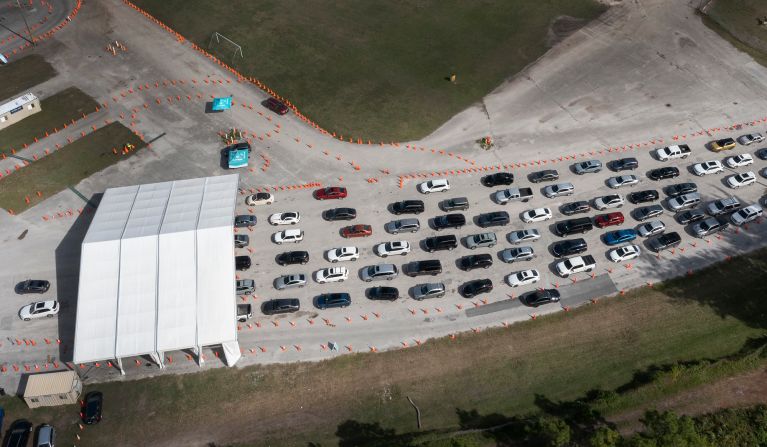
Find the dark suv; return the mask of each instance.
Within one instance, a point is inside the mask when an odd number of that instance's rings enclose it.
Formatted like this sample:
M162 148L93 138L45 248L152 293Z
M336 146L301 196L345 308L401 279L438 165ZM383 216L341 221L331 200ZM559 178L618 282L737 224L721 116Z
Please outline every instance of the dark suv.
M438 216L433 219L433 226L435 230L440 230L448 228L452 228L459 229L466 224L466 219L464 215L459 213L450 214Z
M236 256L235 259L235 266L237 270L243 271L249 269L251 266L251 259L250 257L246 255L241 255L243 256Z
M539 183L545 181L551 181L559 179L558 171L554 170L541 170L543 171L532 172L528 177L531 182L535 183Z
M423 201L419 200L406 200L404 201L396 202L391 205L391 209L393 214L398 215L405 213L412 214L419 214L425 210L425 206Z
M380 286L367 289L367 297L372 300L396 301L399 297L399 292L397 288L393 287Z
M496 211L498 212L483 213L478 216L477 223L480 227L501 226L509 224L510 220L509 212L504 211Z
M627 170L633 170L638 168L639 164L637 159L632 157L624 158L612 161L609 165L612 170L616 172Z
M500 185L511 185L514 180L514 176L512 173L504 172L497 173L491 174L482 178L482 184L488 187L492 187Z
M404 269L405 274L412 277L426 275L430 275L434 276L442 273L442 268L440 260L424 260L422 261L415 261L406 265Z
M698 191L697 184L690 182L675 184L668 186L665 191L668 196L672 197L676 197L687 194L693 193Z
M457 236L453 235L444 235L442 236L435 236L424 239L423 243L425 251L432 252L442 250L452 250L458 246Z
M555 225L555 233L560 236L565 236L578 233L585 233L593 229L593 225L591 219L587 217L582 218L570 219L559 222Z
M309 262L309 256L308 252L304 251L290 251L288 252L284 252L277 256L276 261L279 265L285 266L286 265L301 264L305 264Z
M5 446L14 447L22 447L27 445L32 429L32 424L26 420L22 419L13 422L7 432Z
M264 302L261 309L265 315L272 315L290 313L296 312L300 310L300 304L299 299L293 298L287 298L283 299L275 299Z
M555 243L551 247L551 251L554 256L558 258L566 256L570 256L584 252L588 249L587 243L583 238L579 238L577 239L570 239Z
M490 293L493 289L493 285L491 279L480 279L478 280L473 280L466 283L461 287L461 294L467 298L471 298L480 294L485 293Z
M659 194L657 190L643 190L628 194L628 200L633 203L637 204L655 201L659 199Z
M319 309L336 308L343 308L348 307L351 303L351 299L349 293L326 293L318 296L316 300L316 305Z
M441 202L441 209L445 212L457 211L461 210L465 210L469 209L469 203L467 197L457 197L453 198L447 199Z
M81 416L82 422L88 425L95 424L101 421L102 417L103 401L103 393L96 391L88 393L82 401Z
M648 244L651 249L656 252L659 252L666 249L670 249L679 246L681 242L681 236L676 232L669 232L661 235L649 241Z
M483 268L486 269L492 266L493 262L492 255L488 254L478 254L476 255L465 256L459 259L459 265L462 270L468 271L479 268Z

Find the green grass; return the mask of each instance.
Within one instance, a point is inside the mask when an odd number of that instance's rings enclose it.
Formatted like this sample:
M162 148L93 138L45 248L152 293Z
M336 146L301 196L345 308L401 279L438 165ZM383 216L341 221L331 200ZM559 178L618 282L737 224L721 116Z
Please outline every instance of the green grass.
M735 47L749 55L762 65L767 66L767 27L759 26L757 18L767 16L767 11L762 0L714 0L703 17L704 23Z
M356 354L312 364L288 364L205 371L201 373L88 386L105 392L108 418L101 426L81 433L84 445L136 445L147 439L169 440L184 436L203 442L253 439L248 445L306 445L310 441L325 445L357 446L367 436L415 431L415 413L405 397L410 396L420 406L425 430L453 430L470 425L477 419L535 412L537 395L553 401L577 399L592 389L624 389L618 400L602 404L605 412L625 410L658 397L651 387L666 387L661 395L680 391L765 363L751 358L713 363L711 369L692 365L684 374L670 364L731 356L765 336L767 250L762 250L652 289L642 289L582 308L499 329L431 341L419 347L375 354ZM73 407L32 412L18 403L6 406L9 419L26 416L34 422L48 421L58 425L70 437L77 415Z
M0 102L13 99L27 93L28 89L45 81L56 75L55 69L40 55L30 55L13 61L6 65L0 65Z
M137 4L202 47L208 48L212 33L216 30L241 45L245 59L234 58L234 66L243 73L260 79L281 95L290 99L303 112L327 130L348 137L388 141L417 139L431 132L455 114L471 105L546 52L549 27L557 16L564 15L591 20L606 9L594 0L493 0L471 1L450 0L356 1L316 0L312 1L284 0L212 2L204 0L137 0ZM213 50L226 62L231 64L234 47L214 44ZM453 72L457 75L456 85L446 80Z
M17 213L45 199L69 186L74 186L83 179L133 154L146 145L132 131L118 122L113 122L77 140L15 172L0 179L0 208L11 209ZM126 155L114 155L112 148L122 148L127 142L137 146L135 150ZM29 197L30 203L26 204L25 197ZM42 197L37 196L38 191L42 192Z
M71 87L41 101L41 111L22 120L0 131L0 151L10 155L12 149L21 150L24 144L31 144L35 137L40 138L44 137L46 132L53 133L54 129L62 129L64 124L71 124L72 119L76 120L82 118L83 113L92 113L99 105L95 100L77 88Z

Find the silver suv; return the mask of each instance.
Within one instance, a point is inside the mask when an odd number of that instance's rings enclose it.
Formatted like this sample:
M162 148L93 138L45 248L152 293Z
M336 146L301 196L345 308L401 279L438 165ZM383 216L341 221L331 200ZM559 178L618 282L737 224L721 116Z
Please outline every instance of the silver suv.
M420 223L418 219L412 218L404 219L397 220L390 222L386 225L386 231L392 234L397 234L401 232L409 232L413 233L417 232L420 228Z
M375 279L382 279L393 280L398 274L397 267L393 264L376 264L378 265L369 266L362 269L361 274L363 281L370 282Z
M703 237L708 236L712 234L718 233L726 229L729 225L728 223L719 221L716 217L710 217L700 222L696 223L692 226L692 232L698 237Z
M701 201L701 197L699 193L695 192L671 198L668 201L668 206L672 211L677 212L693 208L698 205Z
M708 205L707 210L711 216L715 216L737 210L740 206L740 202L734 197L728 197L728 198L716 200Z
M516 247L504 249L500 254L501 260L506 263L510 263L518 261L532 260L535 256L533 248L529 246L519 246L521 247Z
M467 248L471 249L475 249L480 247L484 248L485 247L489 248L495 246L497 242L497 238L494 232L490 232L473 235L466 237L465 242Z
M413 296L415 300L421 300L431 298L439 298L445 296L445 285L442 283L427 283L416 285L413 289Z
M254 293L255 284L254 280L250 279L245 279L243 280L236 280L236 294L241 295L248 295Z

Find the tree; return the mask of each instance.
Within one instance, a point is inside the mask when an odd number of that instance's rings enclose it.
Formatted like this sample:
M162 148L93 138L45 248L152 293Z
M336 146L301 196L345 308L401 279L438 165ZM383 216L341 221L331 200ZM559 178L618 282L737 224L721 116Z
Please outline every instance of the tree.
M658 447L709 447L710 445L704 437L698 432L693 419L687 416L678 417L672 412L668 411L661 413L653 410L646 412L642 422L645 426L646 430L633 439L628 444L633 447L657 446ZM651 441L655 443L646 443L642 441Z
M570 428L566 422L561 419L556 418L541 418L538 423L538 432L541 439L547 447L562 447L570 443L571 435Z
M608 427L599 427L591 436L588 441L588 447L613 447L617 446L621 439L621 435L616 431Z

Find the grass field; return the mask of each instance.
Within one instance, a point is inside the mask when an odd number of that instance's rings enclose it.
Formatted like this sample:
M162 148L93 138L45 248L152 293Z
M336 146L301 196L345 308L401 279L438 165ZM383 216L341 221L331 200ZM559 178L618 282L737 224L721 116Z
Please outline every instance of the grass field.
M72 119L81 119L83 113L92 113L99 104L92 98L77 88L72 87L59 92L41 101L41 111L0 131L0 151L10 155L12 148L17 150L21 149L23 144L32 143L35 137L42 138L46 131L52 134L55 128L61 129L64 124L69 124Z
M767 249L652 289L642 289L567 313L562 313L501 329L431 341L419 347L382 353L349 355L325 362L211 370L197 374L154 378L128 383L111 383L87 387L105 392L107 418L101 425L81 433L84 445L139 444L146 439L242 442L252 439L252 445L306 445L310 441L325 445L358 446L369 434L361 424L378 424L390 434L415 431L414 411L405 398L409 395L421 408L425 430L455 429L479 415L499 414L508 416L536 410L536 395L555 401L576 398L593 389L626 389L623 399L601 408L605 413L620 411L656 398L659 390L642 388L644 377L675 362L715 359L735 353L765 334ZM75 407L28 411L18 399L0 399L8 418L24 417L54 423L71 436L77 416ZM747 362L722 366L684 380L661 384L663 396L754 366Z
M244 73L259 78L326 129L343 135L384 141L417 139L429 133L455 114L471 105L547 51L549 27L558 15L590 20L605 10L595 0L495 0L473 1L448 0L386 1L281 0L212 2L203 0L137 0L137 4L204 48L208 48L213 31L219 32L241 45L245 59L234 59L234 66ZM220 44L211 48L227 63L233 60L233 48ZM454 72L458 81L453 85L446 80Z
M13 210L18 213L55 194L69 186L75 185L85 178L133 154L146 145L132 131L117 121L95 131L11 174L0 179L0 208ZM121 148L127 143L133 144L137 149L126 155L115 155L111 150L116 147ZM37 191L42 192L42 198L36 195ZM30 203L25 203L25 197L29 197Z
M0 65L0 102L18 97L26 93L28 89L45 81L56 75L55 69L40 55L29 55L14 61L6 65Z
M767 66L767 27L759 25L757 18L767 17L767 11L762 0L714 0L706 10L706 16L704 16L704 23L714 30L736 47L752 56L760 64Z

